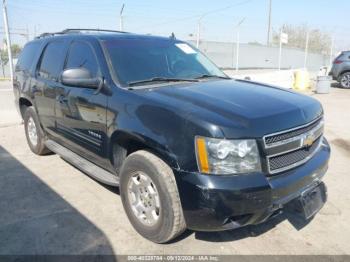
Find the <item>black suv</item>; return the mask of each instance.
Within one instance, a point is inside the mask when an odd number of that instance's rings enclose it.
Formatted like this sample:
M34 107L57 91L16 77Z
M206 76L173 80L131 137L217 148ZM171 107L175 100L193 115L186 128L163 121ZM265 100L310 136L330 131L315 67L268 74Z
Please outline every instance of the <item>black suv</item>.
M172 37L160 37L119 32L70 29L59 33L45 34L26 44L16 67L14 83L14 91L18 108L24 120L26 137L31 150L39 156L53 151L100 182L119 187L124 208L132 225L143 236L155 242L164 243L174 238L187 228L202 231L214 231L230 229L263 222L291 206L307 219L313 217L326 200L326 188L321 180L327 169L331 149L323 135L323 109L319 102L309 97L276 87L243 80L230 79L197 49L189 44Z

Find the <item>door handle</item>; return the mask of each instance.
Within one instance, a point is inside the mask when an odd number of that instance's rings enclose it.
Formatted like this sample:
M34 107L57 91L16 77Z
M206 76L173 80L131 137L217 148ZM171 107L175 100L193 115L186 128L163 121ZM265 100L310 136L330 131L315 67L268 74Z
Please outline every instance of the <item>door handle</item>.
M61 104L67 103L68 101L68 99L67 98L63 96L59 96L57 99L57 101Z
M37 95L41 95L42 93L42 91L35 86L34 86L30 88L32 89L31 90L32 94Z

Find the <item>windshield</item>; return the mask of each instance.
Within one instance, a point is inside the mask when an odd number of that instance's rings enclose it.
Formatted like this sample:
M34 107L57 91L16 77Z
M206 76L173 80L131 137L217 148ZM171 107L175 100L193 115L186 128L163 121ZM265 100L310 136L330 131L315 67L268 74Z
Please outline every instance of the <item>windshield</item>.
M149 83L151 79L194 79L209 75L214 75L220 77L227 77L221 70L202 54L186 43L171 39L148 38L146 39L135 38L129 39L108 40L102 41L110 57L114 72L122 86L127 86L131 83L139 82L144 85Z

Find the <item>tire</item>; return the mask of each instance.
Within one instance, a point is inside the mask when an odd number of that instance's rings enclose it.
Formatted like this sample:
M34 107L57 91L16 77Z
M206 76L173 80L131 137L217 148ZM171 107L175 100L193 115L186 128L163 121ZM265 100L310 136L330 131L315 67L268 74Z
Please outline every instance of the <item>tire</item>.
M350 89L350 72L346 72L342 74L341 74L339 78L339 79L338 83L339 82L341 87L346 89Z
M140 235L156 243L164 243L169 241L182 233L186 228L185 222L176 183L174 175L171 168L163 161L152 153L146 151L140 150L128 156L123 165L120 176L120 193L125 212L134 228ZM140 188L143 183L149 186L142 189L148 188L148 193L144 193L150 195L150 202L147 208L154 209L152 219L147 220L146 215L142 218L137 217L135 205L131 202L141 202L136 196L131 188L134 186ZM146 209L146 204L136 206ZM151 183L147 182L145 176L151 180ZM158 192L158 207L157 204L157 196L154 192ZM139 186L134 183L139 179ZM149 198L144 196L144 200ZM142 191L147 192L147 190Z
M24 122L25 132L27 140L27 142L32 152L38 155L44 155L50 153L49 149L46 148L45 143L45 135L40 125L40 123L37 115L35 110L34 110L33 106L31 106L26 108L24 115ZM34 141L35 137L33 132L36 132L36 142Z

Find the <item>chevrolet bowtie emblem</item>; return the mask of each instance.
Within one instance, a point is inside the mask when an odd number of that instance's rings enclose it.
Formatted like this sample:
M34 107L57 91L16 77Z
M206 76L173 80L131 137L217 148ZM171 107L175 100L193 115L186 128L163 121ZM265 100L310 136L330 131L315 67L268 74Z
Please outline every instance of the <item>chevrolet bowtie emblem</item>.
M314 134L308 134L308 136L307 134L303 140L303 146L306 147L310 147L313 143L315 141L315 137Z

